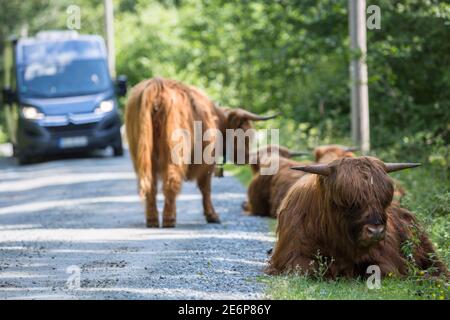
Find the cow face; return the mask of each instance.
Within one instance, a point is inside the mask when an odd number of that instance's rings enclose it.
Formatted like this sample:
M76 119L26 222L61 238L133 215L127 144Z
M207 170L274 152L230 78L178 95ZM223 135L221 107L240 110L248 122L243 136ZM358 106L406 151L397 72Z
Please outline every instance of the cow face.
M391 203L393 198L394 186L391 178L387 175L384 164L380 160L372 158L348 158L340 160L334 161L330 164L330 175L324 179L324 189L330 201L330 206L341 216L349 235L358 246L365 247L371 246L384 239L388 217L386 210Z
M414 163L384 163L376 158L368 157L360 157L358 158L345 158L334 161L328 164L320 164L294 167L294 169L321 175L320 182L325 204L332 219L336 219L336 225L343 225L346 233L358 247L368 247L375 244L384 239L388 217L387 210L393 199L394 185L387 173L421 165Z
M233 109L229 108L223 108L226 119L226 127L227 131L226 144L227 150L233 152L228 152L228 159L232 161L236 164L249 164L249 152L254 135L252 121L265 121L275 117L278 115L266 116L260 116L240 108ZM230 148L231 144L233 148Z

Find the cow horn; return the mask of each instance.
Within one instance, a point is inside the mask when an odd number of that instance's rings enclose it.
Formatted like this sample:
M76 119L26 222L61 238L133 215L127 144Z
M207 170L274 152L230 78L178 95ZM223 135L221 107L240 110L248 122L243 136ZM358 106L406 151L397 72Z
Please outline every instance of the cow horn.
M269 120L275 118L281 114L277 113L272 115L264 116L263 116L255 114L243 109L241 109L242 111L242 115L243 117L253 121L264 121Z
M310 155L311 153L307 151L293 151L289 150L289 154L291 157L298 156L303 156Z
M386 167L386 172L388 173L397 171L405 169L412 168L416 167L421 166L421 163L384 163Z
M345 150L347 152L352 152L360 150L358 149L360 148L356 146L352 146L350 147L346 147Z
M320 175L327 176L330 174L330 169L327 164L317 164L313 165L303 165L299 166L291 167L291 169Z

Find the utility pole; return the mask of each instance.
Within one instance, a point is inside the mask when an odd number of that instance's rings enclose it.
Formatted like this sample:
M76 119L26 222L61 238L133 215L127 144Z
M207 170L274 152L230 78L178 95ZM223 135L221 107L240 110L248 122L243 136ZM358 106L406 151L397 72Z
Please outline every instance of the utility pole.
M104 0L105 25L106 42L107 46L108 60L108 65L110 74L113 79L116 77L115 62L115 53L114 30L114 17L113 0Z
M368 76L366 60L367 49L366 44L366 0L348 0L349 14L349 24L352 54L358 54L353 57L350 65L351 85L351 108L352 130L352 138L355 144L359 145L363 154L367 154L370 150L370 128L369 119L368 82Z

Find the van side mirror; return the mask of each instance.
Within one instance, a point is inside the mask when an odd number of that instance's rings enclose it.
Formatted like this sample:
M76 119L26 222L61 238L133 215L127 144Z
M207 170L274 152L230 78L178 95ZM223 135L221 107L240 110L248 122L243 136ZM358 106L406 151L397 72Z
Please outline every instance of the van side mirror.
M117 91L117 95L121 97L126 95L127 93L127 77L124 75L119 75L116 80Z
M2 93L3 104L8 105L10 105L16 102L17 102L17 97L15 91L10 88L3 88Z

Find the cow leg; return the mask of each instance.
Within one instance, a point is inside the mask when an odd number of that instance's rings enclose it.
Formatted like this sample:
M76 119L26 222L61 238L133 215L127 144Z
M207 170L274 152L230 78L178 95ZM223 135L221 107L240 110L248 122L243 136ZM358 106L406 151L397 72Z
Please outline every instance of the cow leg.
M146 205L146 226L149 228L159 228L159 219L157 205L157 177L156 172L154 172L152 178L152 186L150 192L145 195Z
M204 214L206 219L208 223L220 223L220 219L214 209L211 198L211 184L212 174L213 170L211 169L203 175L198 178L197 183L202 195Z
M250 212L250 208L249 201L244 201L241 203L241 207L244 212L248 213Z
M170 228L175 227L176 221L176 197L179 192L181 188L182 179L181 168L178 167L172 164L169 164L164 176L163 187L163 191L165 199L164 205L163 216L163 228Z

